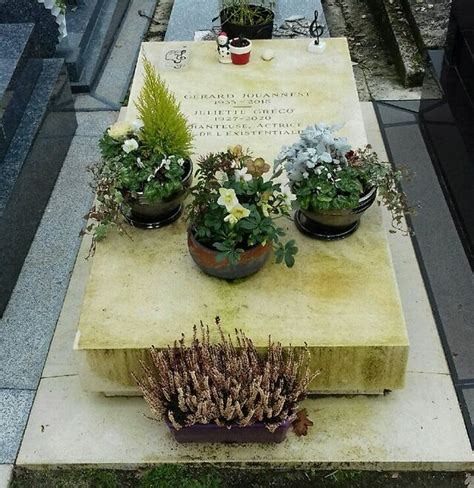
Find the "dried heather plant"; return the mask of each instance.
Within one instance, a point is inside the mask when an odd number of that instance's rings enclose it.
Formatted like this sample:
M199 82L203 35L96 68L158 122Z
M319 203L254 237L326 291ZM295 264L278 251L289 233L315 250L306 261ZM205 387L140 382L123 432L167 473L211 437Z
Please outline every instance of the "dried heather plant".
M184 336L171 347L161 350L151 347L152 366L141 363L143 375L133 375L152 412L160 418L165 418L177 429L195 424L205 424L214 423L221 426L246 426L262 421L272 433L285 420L295 420L298 403L305 397L309 383L314 377L309 368L309 351L307 346L298 350L291 347L284 349L281 344L272 342L271 337L265 352L258 351L252 341L241 331L235 330L236 342L224 334L217 319L220 339L217 343L210 343L209 326L200 325L200 339L195 325L192 343L186 347Z

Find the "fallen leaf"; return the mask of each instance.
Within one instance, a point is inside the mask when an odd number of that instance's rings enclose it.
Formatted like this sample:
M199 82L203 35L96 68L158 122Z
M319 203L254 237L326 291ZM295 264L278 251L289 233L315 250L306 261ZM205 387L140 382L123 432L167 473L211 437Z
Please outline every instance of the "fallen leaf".
M308 427L313 426L313 422L307 417L307 409L302 409L297 412L297 418L292 422L293 430L297 436L306 436L308 432Z

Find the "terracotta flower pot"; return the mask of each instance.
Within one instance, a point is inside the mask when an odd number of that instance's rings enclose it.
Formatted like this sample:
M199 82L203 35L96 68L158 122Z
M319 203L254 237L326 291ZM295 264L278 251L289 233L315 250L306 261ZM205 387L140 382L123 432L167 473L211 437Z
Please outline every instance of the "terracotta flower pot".
M260 245L255 246L245 251L241 254L240 259L235 265L231 265L227 259L220 261L217 260L218 251L205 246L197 241L191 229L188 229L188 248L191 256L200 269L209 275L219 278L231 280L246 277L256 272L262 268L268 259L273 250L271 241L264 246Z
M251 41L248 39L242 39L248 43L247 45L243 46L233 45L237 42L241 40L240 38L235 38L230 41L230 50L232 63L236 65L245 65L250 61L250 57L252 45Z
M356 231L360 223L360 219L362 215L374 202L377 194L377 189L373 187L360 197L358 205L352 209L348 209L321 211L298 209L295 214L295 223L298 229L303 233L313 238L325 240L335 240L344 238L350 235Z
M261 6L250 5L249 8L254 11L254 18L267 19L265 23L261 23L257 25L244 25L238 24L233 20L236 16L231 6L220 11L221 29L228 34L229 38L233 38L241 36L251 39L272 39L273 27L275 14L271 10Z
M192 183L193 173L193 166L190 160L185 163L185 172L182 178L183 189L168 199L151 202L141 193L137 199L128 199L126 203L130 206L130 211L124 215L128 223L136 227L150 229L162 227L171 223L178 219L183 210L183 202Z
M184 443L208 443L212 442L227 443L280 443L286 438L291 422L287 419L272 433L266 428L264 423L256 423L245 427L241 427L237 425L229 427L225 426L219 426L215 424L197 424L177 430L166 420L167 426L177 442Z

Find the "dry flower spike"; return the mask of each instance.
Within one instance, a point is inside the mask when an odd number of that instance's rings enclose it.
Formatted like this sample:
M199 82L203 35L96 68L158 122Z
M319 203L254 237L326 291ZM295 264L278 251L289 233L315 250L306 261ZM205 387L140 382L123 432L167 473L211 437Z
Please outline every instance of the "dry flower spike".
M257 349L251 340L241 331L235 331L235 340L225 335L218 322L216 325L220 335L220 341L211 342L209 328L201 323L199 336L195 325L193 340L189 346L185 345L184 336L171 347L161 350L152 347L150 351L152 365L142 363L142 374L134 376L150 408L155 415L168 421L176 430L196 424L216 424L220 426L246 426L256 423L264 423L268 430L272 432L285 421L293 421L297 416L298 403L305 397L309 383L314 378L309 369L309 352L307 348L297 351L293 347L285 348L279 343L273 343L269 337L269 345L264 352Z

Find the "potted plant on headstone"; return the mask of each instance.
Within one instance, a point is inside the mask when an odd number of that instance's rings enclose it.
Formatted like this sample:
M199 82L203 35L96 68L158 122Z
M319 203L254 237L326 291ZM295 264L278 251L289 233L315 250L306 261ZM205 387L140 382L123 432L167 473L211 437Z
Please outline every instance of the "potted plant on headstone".
M295 223L300 231L311 237L326 240L333 240L346 237L356 231L359 225L361 216L374 202L378 193L382 202L392 214L393 227L404 232L403 223L404 214L408 211L405 194L400 190L398 184L402 175L388 163L380 161L369 145L361 149L353 150L345 138L334 135L341 126L332 126L320 123L306 128L302 133L298 142L289 147L284 147L275 161L275 167L284 168L288 176L290 189L295 196L298 208L295 214Z
M240 37L244 37L250 39L272 39L274 17L274 0L223 0L220 15L221 25L222 31L226 32L230 39Z
M151 410L158 418L164 419L170 431L178 442L278 443L284 440L292 422L297 435L306 435L306 430L300 428L313 424L305 416L305 411L298 411L299 402L305 398L309 384L315 376L309 370L309 350L305 348L284 348L270 339L267 347L258 349L242 331L236 331L236 343L221 330L217 319L220 338L211 342L209 328L201 325L200 335L195 326L193 339L189 347L185 343L184 336L172 346L162 350L151 347L151 365L142 362L142 372L133 375Z
M283 244L280 239L286 232L276 224L277 218L288 217L291 206L291 194L282 191L280 183L276 180L277 174L267 175L271 167L261 158L253 158L239 146L220 153L210 154L201 158L199 162L199 169L196 174L197 183L191 190L192 200L188 207L188 248L193 259L200 268L209 275L226 279L243 278L260 270L274 251L278 262L285 262L288 267L292 267L297 249L293 240Z
M94 234L94 242L105 237L109 228L114 225L120 232L126 232L124 221L134 226L142 228L158 228L171 223L179 217L183 208L182 204L192 183L193 167L190 157L192 138L190 127L175 98L149 61L144 58L144 83L136 104L139 117L135 122L117 122L105 132L100 142L102 163L92 169L94 176L97 195L96 203L88 215L93 221L86 229Z

